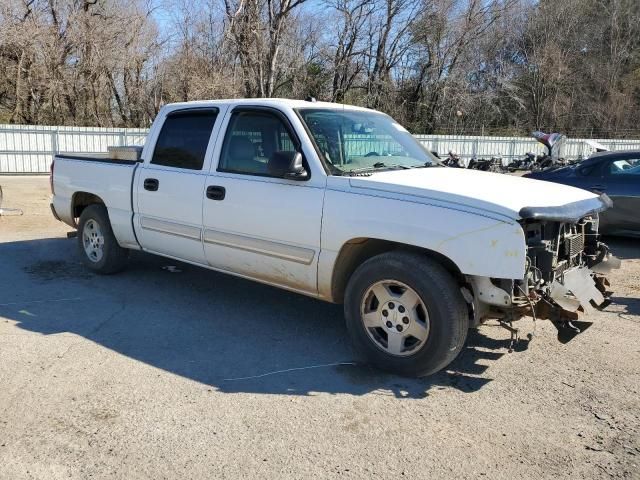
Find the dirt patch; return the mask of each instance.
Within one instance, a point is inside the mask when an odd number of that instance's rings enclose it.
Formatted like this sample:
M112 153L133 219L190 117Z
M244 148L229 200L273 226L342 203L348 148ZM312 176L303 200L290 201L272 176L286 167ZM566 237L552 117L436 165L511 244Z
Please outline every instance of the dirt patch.
M25 272L42 281L46 281L66 279L81 279L86 280L94 277L95 275L89 271L81 262L53 261L48 260L46 261L39 261L24 268Z

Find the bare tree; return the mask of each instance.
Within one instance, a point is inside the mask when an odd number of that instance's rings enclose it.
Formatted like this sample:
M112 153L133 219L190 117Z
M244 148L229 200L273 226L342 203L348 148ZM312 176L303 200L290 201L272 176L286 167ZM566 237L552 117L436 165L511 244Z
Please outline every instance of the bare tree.
M374 19L374 23L369 40L371 50L370 59L374 62L369 72L367 84L368 105L374 108L380 108L383 98L388 98L388 87L392 80L390 76L392 70L406 53L410 45L410 39L408 35L414 25L416 14L419 4L413 0L382 0L378 6L383 13Z
M281 70L281 64L280 51L282 47L282 37L292 12L307 0L224 0L225 8L229 31L233 37L244 76L245 95L250 96L272 97L274 93L276 82Z
M146 126L165 102L210 98L289 96L299 98L311 93L323 99L369 106L386 111L416 132L479 132L523 133L533 128L556 129L571 134L609 135L637 131L640 115L640 3L635 0L578 0L529 2L525 0L325 0L319 5L296 0L105 0L5 0L0 3L0 122L56 124ZM149 2L166 2L161 29L156 23L155 4Z
M343 101L345 93L352 88L357 77L366 68L366 59L365 54L367 50L366 43L368 36L366 31L375 7L374 0L334 0L325 4L329 8L335 10L338 27L338 32L335 38L335 43L332 42L330 46L332 53L330 53L332 74L331 91L330 101Z

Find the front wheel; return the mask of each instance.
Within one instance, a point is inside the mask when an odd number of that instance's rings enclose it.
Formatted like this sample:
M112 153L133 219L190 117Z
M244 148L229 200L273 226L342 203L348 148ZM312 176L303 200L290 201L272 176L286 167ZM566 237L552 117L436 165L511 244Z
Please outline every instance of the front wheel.
M379 255L364 262L354 273L349 281L345 295L345 314L348 330L356 349L377 367L405 376L424 376L434 373L448 365L460 352L465 342L468 329L468 311L466 303L455 280L438 262L421 254L398 251Z
M116 273L124 268L128 259L129 251L119 246L112 230L107 211L104 205L94 204L85 208L80 216L78 228L78 248L84 264L96 273L105 274Z

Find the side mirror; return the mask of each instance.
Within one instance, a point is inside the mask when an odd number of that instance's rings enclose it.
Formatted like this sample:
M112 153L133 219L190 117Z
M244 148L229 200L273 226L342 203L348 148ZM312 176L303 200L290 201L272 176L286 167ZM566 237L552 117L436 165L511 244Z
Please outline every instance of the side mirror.
M285 171L283 177L290 180L303 181L308 179L309 175L303 165L303 158L301 152L296 152L293 157L286 172Z

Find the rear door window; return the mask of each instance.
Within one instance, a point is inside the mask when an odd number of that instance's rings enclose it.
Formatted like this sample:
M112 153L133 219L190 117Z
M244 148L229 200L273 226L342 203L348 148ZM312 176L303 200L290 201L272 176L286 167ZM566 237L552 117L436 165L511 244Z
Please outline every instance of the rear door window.
M200 109L196 110L181 111L170 113L166 118L158 138L150 164L193 170L202 170L206 151L218 113L218 109Z

